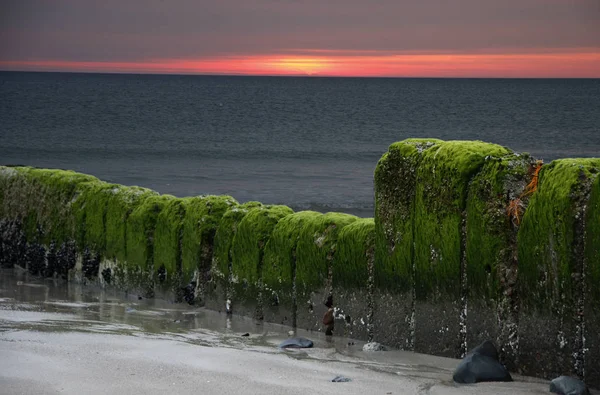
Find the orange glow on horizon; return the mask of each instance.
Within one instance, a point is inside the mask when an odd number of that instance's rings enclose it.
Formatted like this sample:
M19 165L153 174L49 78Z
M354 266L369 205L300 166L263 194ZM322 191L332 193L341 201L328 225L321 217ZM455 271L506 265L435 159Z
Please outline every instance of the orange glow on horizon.
M370 51L349 51L307 50L305 54L237 56L226 56L218 58L186 59L164 59L142 62L74 62L50 60L28 61L0 61L0 69L42 71L118 72L129 73L206 74L297 76L381 77L496 77L537 78L541 77L556 78L600 78L600 50L583 49L540 53L472 54L454 54L450 53L432 54L410 54Z

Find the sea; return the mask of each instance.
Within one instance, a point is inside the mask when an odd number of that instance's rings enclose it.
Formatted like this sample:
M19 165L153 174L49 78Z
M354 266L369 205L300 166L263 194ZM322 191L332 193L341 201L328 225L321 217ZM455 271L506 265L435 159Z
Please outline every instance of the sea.
M434 79L210 76L66 73L0 72L0 165L21 165L67 169L90 174L106 181L127 185L137 185L181 197L208 194L228 194L242 202L253 200L268 204L284 204L296 210L334 211L372 218L374 207L373 173L378 160L392 143L411 137L427 137L448 140L480 140L504 145L518 152L527 152L546 162L565 157L600 157L600 79Z

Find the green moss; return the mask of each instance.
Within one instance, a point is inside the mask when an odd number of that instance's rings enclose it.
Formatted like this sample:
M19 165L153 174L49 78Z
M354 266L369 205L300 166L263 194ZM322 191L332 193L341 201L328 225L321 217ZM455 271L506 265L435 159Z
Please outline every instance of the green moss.
M351 223L343 228L339 233L337 244L337 250L334 258L332 267L333 275L333 286L345 289L367 289L367 284L369 276L369 261L374 253L375 235L375 224L373 218L364 218Z
M222 219L226 212L231 209L237 207L237 201L230 196L204 196L184 199L185 215L183 222L182 247L182 271L183 275L186 280L190 279L196 270L200 270L206 273L211 267L215 235Z
M229 267L231 263L231 248L240 223L251 209L262 206L260 202L247 202L240 205L230 207L224 214L219 223L214 239L213 264L214 269L227 280L230 275Z
M440 143L424 151L422 159L417 170L417 180L415 194L414 240L415 292L418 299L444 294L459 295L461 280L461 258L463 253L462 240L463 211L466 206L469 181L485 163L487 158L507 156L511 152L502 146L475 141L449 141Z
M267 244L265 250L263 269L263 282L267 287L277 290L285 290L289 291L291 296L295 266L295 261L293 257L296 253L296 249L299 237L306 223L322 215L321 213L310 211L302 211L285 216L277 223Z
M498 270L509 267L513 264L513 256L516 252L516 234L506 211L510 201L521 196L525 187L530 182L534 161L527 155L511 154L499 158L491 157L486 160L480 170L473 178L470 183L467 203L466 232L466 263L468 290L470 296L487 300L497 299L500 291L499 275Z
M185 213L184 203L182 199L174 198L166 203L166 204L157 216L156 225L154 233L154 270L155 274L162 266L166 271L166 278L169 284L174 285L180 279L181 271L181 243L183 228L183 220Z
M572 273L580 273L582 256L578 256L579 252L574 248L583 236L577 229L581 208L587 204L585 195L592 187L591 182L597 175L600 164L600 159L562 159L543 166L540 172L537 192L532 196L518 232L519 254L519 285L525 297L521 299L526 303L535 303L539 306L551 307L563 303L563 299L570 296L576 283ZM587 223L594 230L593 220ZM595 191L592 196L597 196Z
M298 238L296 253L296 286L300 293L304 290L316 290L322 287L326 284L329 268L336 252L338 236L340 231L346 226L356 221L359 218L352 215L340 213L328 213L308 219L302 228Z
M78 196L73 205L77 228L77 241L80 249L87 248L104 256L106 244L106 215L108 206L108 202L114 190L119 185L106 183L101 181L82 182L78 186Z
M166 195L160 196L149 196L142 200L131 213L128 218L126 223L127 229L127 247L127 267L134 271L152 272L154 258L154 237L157 220L160 213L169 203L174 197Z
M423 152L443 142L436 139L409 139L392 144L387 152L379 161L375 170L375 246L376 264L374 270L374 278L377 288L399 291L405 291L412 287L411 278L411 270L413 259L413 225L415 193L417 178L417 170L422 159Z
M600 176L597 172L592 175L595 179L592 185L587 211L586 222L586 233L585 254L587 266L586 277L588 297L588 301L596 308L600 308L600 287L597 285L600 284Z
M157 196L157 193L149 189L138 187L117 186L113 188L108 199L105 224L106 230L106 247L105 256L110 259L115 259L123 263L127 257L127 220L132 211L145 199L150 196Z
M8 168L4 167L1 173L2 203L1 211L4 217L23 221L27 237L30 242L49 244L53 241L60 244L73 238L75 222L72 213L71 203L75 196L78 184L85 181L98 180L93 177L69 171L23 167Z
M240 280L244 279L250 284L257 284L262 276L262 265L265 247L270 238L274 228L281 219L288 215L292 214L293 210L286 206L274 205L266 205L250 209L240 222L232 244L231 253L233 274Z

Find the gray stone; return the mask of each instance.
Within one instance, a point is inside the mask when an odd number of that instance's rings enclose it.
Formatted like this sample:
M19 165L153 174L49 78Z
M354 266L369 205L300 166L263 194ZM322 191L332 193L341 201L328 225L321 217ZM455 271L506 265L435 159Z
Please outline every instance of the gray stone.
M561 376L552 380L550 384L550 392L563 395L589 395L589 391L585 383L578 379L572 377L566 376Z
M294 337L296 338L292 338L284 340L279 346L279 348L311 348L313 347L313 343L312 341L305 338L299 337Z
M505 367L498 361L498 353L495 347L491 341L486 341L475 348L464 358L456 369L453 375L453 380L458 383L469 384L481 382L496 381L512 381L512 377Z

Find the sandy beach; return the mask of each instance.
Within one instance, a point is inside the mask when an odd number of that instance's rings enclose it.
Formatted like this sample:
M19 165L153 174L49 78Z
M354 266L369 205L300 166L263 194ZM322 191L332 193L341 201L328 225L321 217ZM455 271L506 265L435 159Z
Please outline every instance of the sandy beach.
M2 394L157 394L166 392L184 394L383 394L548 394L549 383L545 380L516 376L513 383L482 383L474 385L459 385L452 382L452 372L460 361L403 351L363 352L363 342L336 336L329 340L320 332L299 332L295 334L314 340L315 348L298 350L280 350L278 344L290 335L290 327L256 322L248 318L157 300L140 299L135 295L32 278L25 273L3 270L0 277L0 386ZM337 376L349 377L351 382L331 382Z

